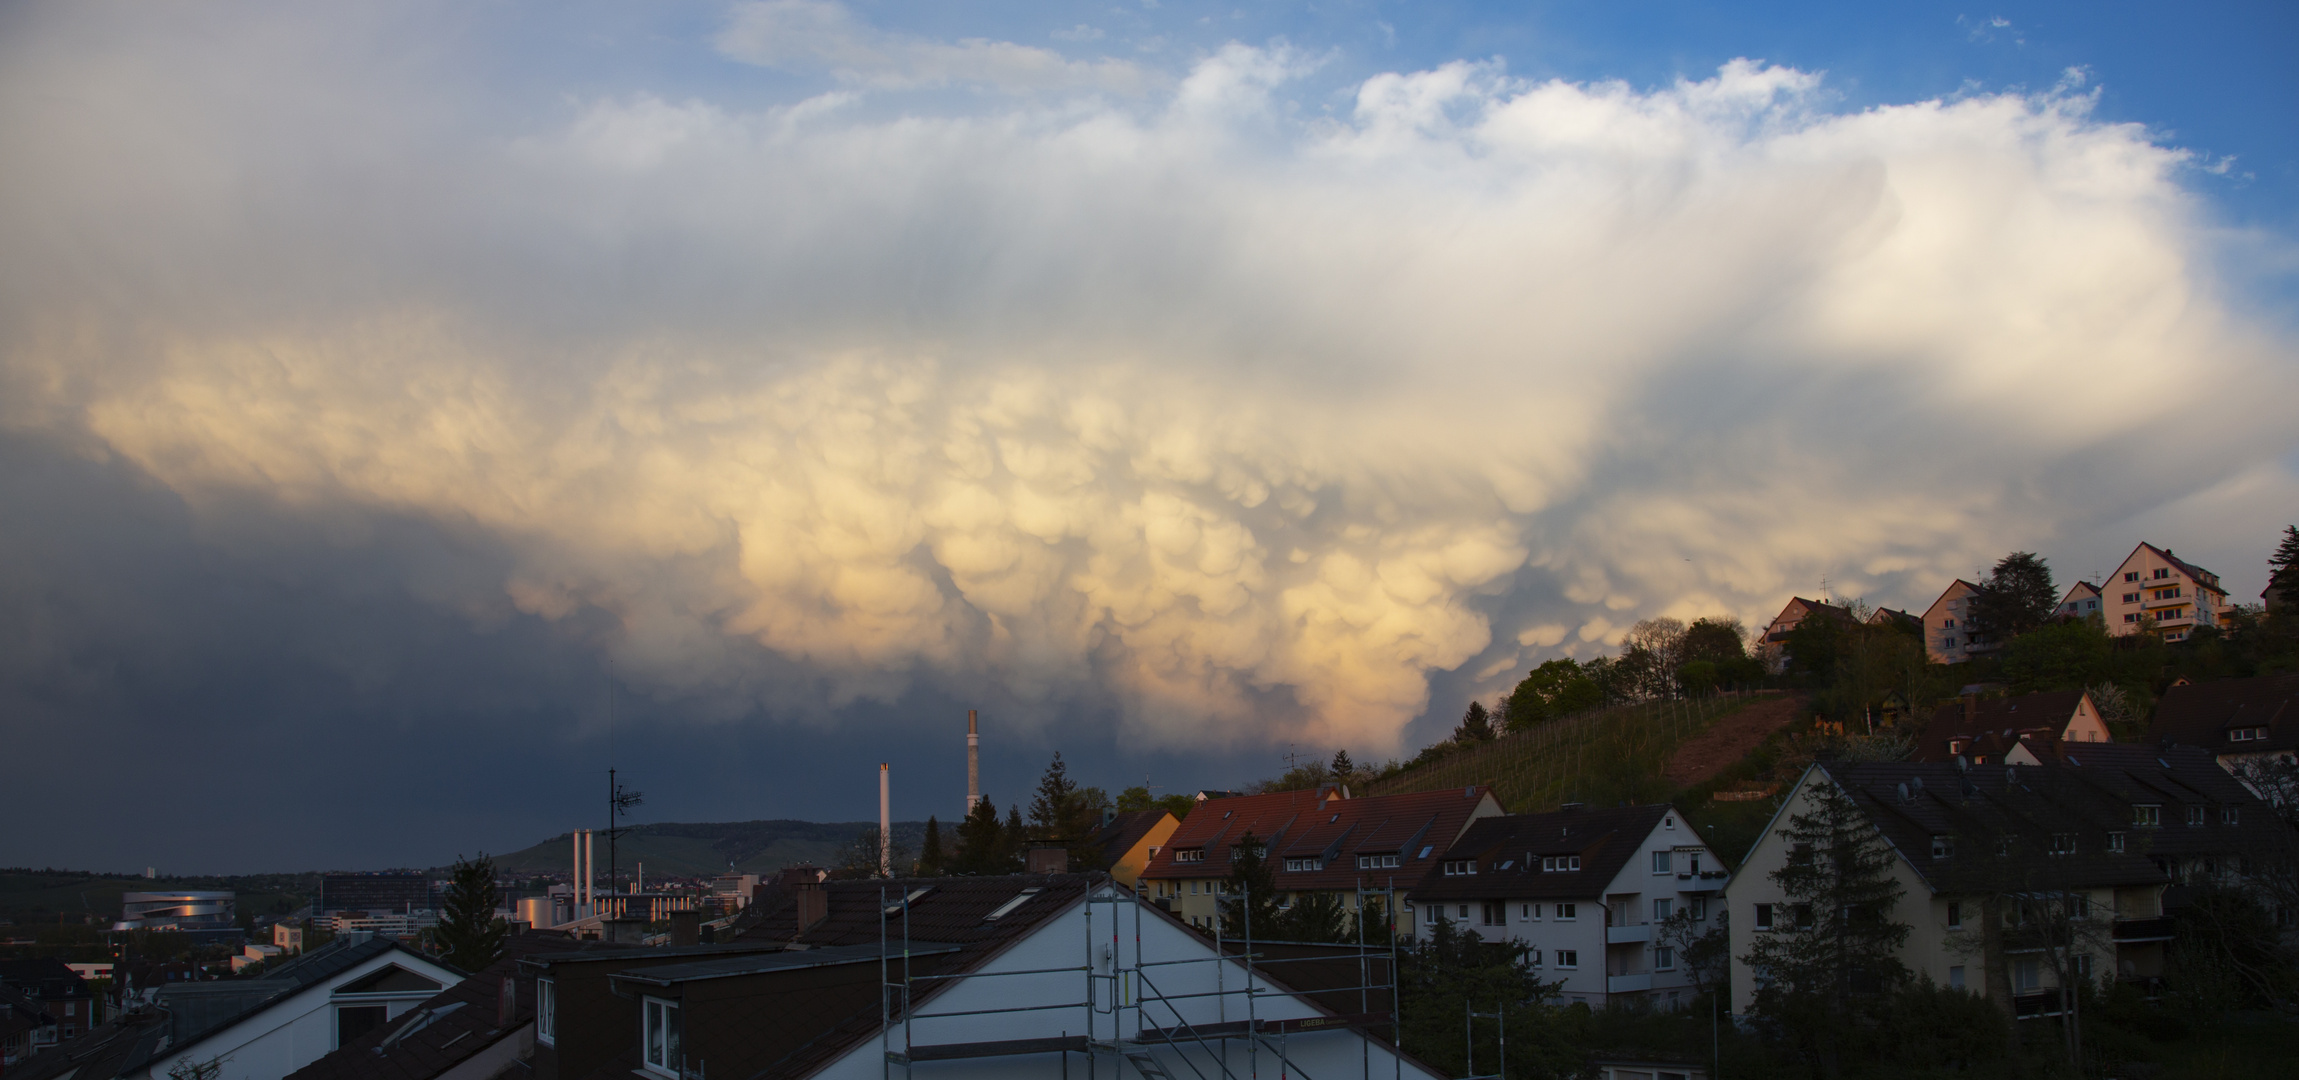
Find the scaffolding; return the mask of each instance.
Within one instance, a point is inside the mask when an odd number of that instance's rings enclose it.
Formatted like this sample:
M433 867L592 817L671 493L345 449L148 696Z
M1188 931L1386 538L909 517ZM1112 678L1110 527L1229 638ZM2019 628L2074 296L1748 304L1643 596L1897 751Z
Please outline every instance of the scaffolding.
M1360 1080L1373 1080L1371 1030L1388 1029L1393 1080L1402 1077L1402 1058L1395 1048L1400 1028L1396 886L1356 887L1357 943L1255 942L1249 890L1241 895L1243 938L1224 940L1217 917L1211 956L1149 960L1142 951L1143 908L1155 906L1139 893L1107 880L1088 889L1083 906L1084 964L1008 971L919 974L911 970L909 905L921 892L904 887L899 898L881 888L880 919L881 1046L886 1080L893 1080L897 1067L908 1080L919 1065L935 1062L1060 1053L1066 1078L1071 1053L1084 1055L1087 1080L1096 1080L1105 1060L1118 1078L1126 1075L1120 1059L1149 1080L1257 1080L1266 1054L1280 1077L1316 1080L1291 1054L1291 1039L1344 1030L1360 1035ZM1082 974L1081 997L1052 1003L975 1009L914 1011L913 1004L921 989L961 979ZM913 1022L1065 1010L1083 1014L1085 1031L1048 1037L944 1043L916 1043ZM1357 968L1355 984L1290 990L1268 986L1268 969L1288 964L1353 962ZM1356 993L1357 1012L1269 1019L1260 1015L1259 999L1275 994L1307 998L1324 1004ZM1170 992L1160 989L1159 979L1203 963L1215 965L1212 991ZM1366 940L1367 900L1381 902L1387 940L1379 945ZM1215 1019L1190 1021L1181 1004L1211 999ZM1242 1072L1233 1066L1227 1048L1242 1040L1246 1059ZM1277 956L1257 951L1274 947L1315 951L1311 955ZM1233 966L1243 968L1243 986L1228 986ZM1132 962L1124 947L1130 918ZM898 919L902 928L898 938L889 925Z

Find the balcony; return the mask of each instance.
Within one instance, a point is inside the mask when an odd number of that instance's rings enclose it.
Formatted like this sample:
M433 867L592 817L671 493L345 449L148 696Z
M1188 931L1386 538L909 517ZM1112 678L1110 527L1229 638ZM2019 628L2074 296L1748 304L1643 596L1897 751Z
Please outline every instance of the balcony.
M1610 994L1643 992L1652 990L1653 980L1652 972L1608 975L1606 982L1606 992Z
M2152 942L2170 941L2173 937L2173 919L2169 917L2116 919L2112 928L2113 941L2119 945Z
M1651 938L1652 926L1648 923L1627 925L1607 925L1606 930L1607 944L1621 944L1649 942Z

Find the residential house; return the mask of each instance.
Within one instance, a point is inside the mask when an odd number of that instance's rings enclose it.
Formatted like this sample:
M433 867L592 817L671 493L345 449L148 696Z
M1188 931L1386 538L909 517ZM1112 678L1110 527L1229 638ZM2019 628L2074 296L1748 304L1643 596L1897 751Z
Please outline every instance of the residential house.
M522 1071L535 1051L536 985L532 959L584 948L560 932L533 931L507 936L503 958L416 1006L389 1024L379 1026L289 1075L288 1080L491 1080ZM667 951L623 948L623 953L662 953ZM675 955L662 958L664 963L693 958Z
M2281 567L2271 574L2268 585L2260 595L2263 608L2270 613L2280 612L2285 605L2283 597L2284 586L2287 580L2299 579L2299 565Z
M1110 812L1088 840L1101 851L1101 863L1118 883L1129 889L1137 889L1141 875L1151 860L1168 842L1181 823L1169 810L1153 809L1123 813Z
M2104 619L2102 603L2103 597L2102 591L2098 586L2088 582L2079 581L2070 588L2054 611L2055 617L2066 619L2078 619L2098 614Z
M1921 617L1903 610L1884 608L1876 608L1870 616L1866 624L1872 627L1883 627L1901 630L1913 636L1922 636L1924 622Z
M1848 609L1821 601L1800 597L1793 597L1757 637L1756 656L1767 664L1767 669L1776 673L1784 671L1791 658L1788 654L1786 643L1791 632L1807 618L1816 616L1837 619L1850 626L1854 621Z
M679 1078L721 1076L768 1080L826 1077L1046 1078L1111 1070L1114 1075L1244 1075L1254 1062L1295 1075L1350 1075L1368 1066L1382 1076L1436 1077L1367 1029L1387 1025L1391 1000L1360 997L1359 954L1348 952L1347 981L1331 989L1300 989L1270 971L1275 962L1221 954L1214 943L1103 874L1051 873L977 877L800 882L763 896L738 919L740 950L658 964L543 958L530 963L538 980L534 1080L578 1080L595 1075Z
M1998 762L2026 737L2080 744L2114 742L2113 737L2086 690L2035 693L1983 700L1976 693L1939 705L1917 742L1912 761L1947 762L1963 756L1976 765Z
M2173 685L2159 698L2149 732L2152 741L2201 748L2215 755L2222 765L2232 768L2246 761L2279 758L2290 762L2299 751L2299 674L2281 674Z
M410 950L388 937L342 937L256 978L166 984L159 989L156 1002L169 1015L166 1047L120 1073L131 1080L162 1080L181 1064L217 1064L216 1080L276 1080L392 1020L464 978L463 973Z
M1191 926L1213 931L1236 849L1248 834L1262 848L1283 905L1303 895L1330 894L1340 899L1345 912L1354 917L1362 897L1416 884L1475 819L1500 816L1504 811L1486 786L1353 798L1331 785L1318 788L1211 800L1198 804L1141 873L1149 897ZM1411 918L1392 905L1400 935L1414 933Z
M1952 582L1927 609L1923 616L1925 646L1929 662L1944 664L1962 663L1989 650L1990 644L1976 639L1972 630L1970 613L1971 601L1981 592L1978 585L1960 578Z
M1570 804L1556 812L1492 817L1475 821L1409 893L1423 940L1429 939L1439 918L1488 941L1518 941L1532 948L1531 960L1544 979L1559 980L1564 998L1598 1007L1617 998L1672 1007L1696 993L1689 967L1679 962L1675 944L1656 935L1659 925L1676 913L1688 913L1696 933L1711 929L1726 870L1692 825L1667 804L1596 809Z
M2228 607L2226 594L2217 575L2179 559L2169 550L2141 542L2108 579L2103 600L2107 628L2111 634L2124 635L2152 627L2159 630L2166 641L2182 641L2197 628L2219 625Z
M35 1054L53 1047L59 1043L56 1020L28 995L9 987L0 986L0 1067L6 1067L12 1077L17 1064L31 1058Z
M1987 996L2022 1018L2052 1012L2058 983L2039 937L2049 917L2068 969L2091 978L2151 983L2162 975L2171 911L2183 900L2178 884L2237 878L2248 869L2243 852L2268 842L2279 825L2263 804L2198 750L2160 750L2128 744L2083 745L2030 739L2013 750L2010 764L1966 767L1932 762L1820 763L1808 768L1726 887L1732 956L1748 956L1760 934L1796 933L1810 918L1772 877L1792 860L1811 856L1780 834L1794 816L1813 813L1813 791L1833 784L1881 835L1893 854L1891 875L1904 893L1886 918L1911 928L1898 958L1913 972L1944 986ZM1733 971L1732 1009L1746 1010L1766 973L1738 963Z
M91 1031L26 1061L12 1062L6 1070L7 1080L112 1080L128 1067L148 1059L167 1035L166 1018L155 1010L137 1007L112 1018ZM0 990L0 999L5 999L8 992Z
M55 1029L51 1034L54 1041L68 1041L94 1028L98 1022L96 997L88 983L63 960L51 958L0 960L0 985L25 995L40 1010L55 1020Z

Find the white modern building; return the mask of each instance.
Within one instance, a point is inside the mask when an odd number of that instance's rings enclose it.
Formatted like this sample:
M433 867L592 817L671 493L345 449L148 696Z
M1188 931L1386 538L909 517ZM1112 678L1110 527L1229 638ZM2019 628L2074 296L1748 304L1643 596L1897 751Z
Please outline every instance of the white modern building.
M1685 1002L1695 993L1691 971L1659 929L1672 915L1685 914L1693 931L1704 932L1716 926L1723 913L1717 899L1727 875L1723 865L1688 821L1667 804L1593 810L1572 803L1557 812L1478 819L1446 852L1441 863L1408 894L1422 939L1427 939L1440 918L1489 941L1515 941L1526 944L1544 980L1560 980L1564 999L1599 1006L1617 997L1642 1000L1664 1007Z

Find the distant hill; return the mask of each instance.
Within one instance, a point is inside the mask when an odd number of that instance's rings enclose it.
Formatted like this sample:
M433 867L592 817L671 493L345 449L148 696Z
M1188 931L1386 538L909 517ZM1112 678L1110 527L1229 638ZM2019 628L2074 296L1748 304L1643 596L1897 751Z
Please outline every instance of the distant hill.
M793 820L763 820L725 823L658 823L629 826L617 842L615 862L624 872L640 862L650 876L697 877L728 873L769 873L785 865L804 862L835 868L863 830L875 830L876 822L821 823ZM564 833L522 850L493 857L499 871L509 874L567 873L571 868L572 834ZM893 828L896 850L914 852L923 840L924 822L895 822ZM609 857L604 836L597 838L595 856L603 874Z

